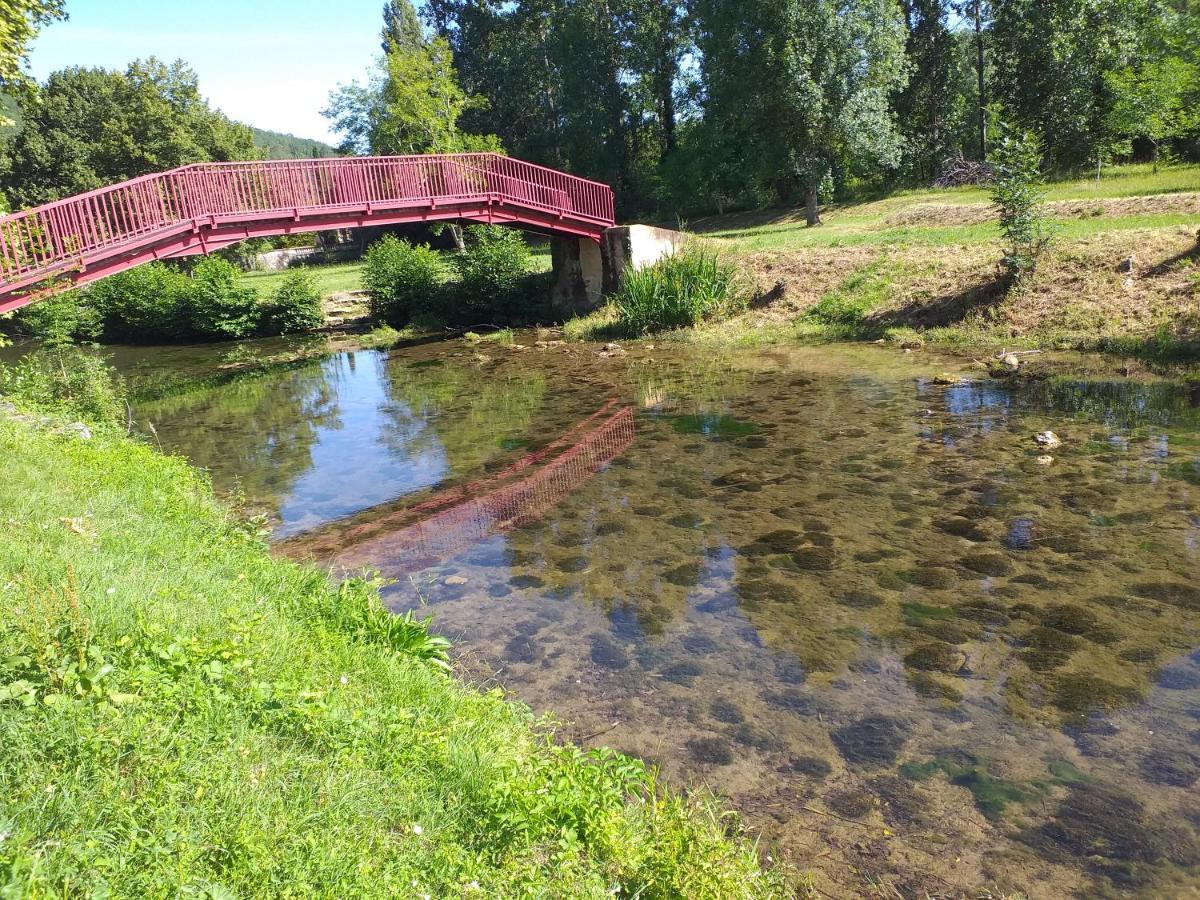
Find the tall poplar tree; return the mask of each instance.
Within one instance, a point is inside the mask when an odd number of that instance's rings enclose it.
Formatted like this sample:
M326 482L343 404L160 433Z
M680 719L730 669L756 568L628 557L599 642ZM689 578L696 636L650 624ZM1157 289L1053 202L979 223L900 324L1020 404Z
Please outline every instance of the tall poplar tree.
M749 189L783 203L804 199L809 225L820 224L819 205L836 181L880 167L897 166L902 142L891 110L891 97L906 84L905 31L900 6L893 0L697 0L699 41L704 60L705 114L722 137L724 146L739 154Z
M386 55L393 46L405 49L413 49L424 44L424 32L411 0L388 0L384 7L383 14L384 23L381 35L381 48Z

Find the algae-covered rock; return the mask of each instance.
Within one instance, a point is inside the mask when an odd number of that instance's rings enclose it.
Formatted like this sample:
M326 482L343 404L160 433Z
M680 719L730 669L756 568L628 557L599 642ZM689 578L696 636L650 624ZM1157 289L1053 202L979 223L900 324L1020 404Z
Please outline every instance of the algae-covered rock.
M895 718L878 714L868 716L840 727L831 733L831 739L841 755L852 766L864 768L876 768L893 765L907 738L907 725Z

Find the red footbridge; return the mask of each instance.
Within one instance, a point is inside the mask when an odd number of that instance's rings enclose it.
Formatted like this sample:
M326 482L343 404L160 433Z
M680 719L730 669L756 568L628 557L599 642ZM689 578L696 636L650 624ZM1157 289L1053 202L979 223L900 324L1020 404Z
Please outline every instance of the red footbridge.
M58 292L156 260L210 253L246 239L324 230L451 220L511 225L548 234L597 239L615 222L611 187L494 153L197 164L146 176L0 218L0 313L9 312Z

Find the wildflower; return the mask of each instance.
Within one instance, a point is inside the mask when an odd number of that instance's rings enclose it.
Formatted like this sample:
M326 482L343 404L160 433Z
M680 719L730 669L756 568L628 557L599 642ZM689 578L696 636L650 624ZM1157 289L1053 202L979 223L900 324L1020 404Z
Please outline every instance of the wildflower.
M11 831L7 830L3 831L0 831L0 844L7 840L7 838L11 835Z
M340 682L342 685L346 685L350 682L347 676L344 675L340 677Z
M423 832L423 828L418 824L412 824L412 834L420 836Z
M109 587L106 591L106 595L111 596L115 594L115 587Z

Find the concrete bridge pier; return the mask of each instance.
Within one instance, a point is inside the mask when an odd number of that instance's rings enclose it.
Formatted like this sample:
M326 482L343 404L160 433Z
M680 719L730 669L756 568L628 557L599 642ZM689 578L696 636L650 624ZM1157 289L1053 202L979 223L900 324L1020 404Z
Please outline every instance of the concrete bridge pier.
M565 316L586 313L598 308L607 296L619 290L628 272L641 270L675 254L686 243L688 236L680 232L642 225L616 227L606 230L598 243L592 239L555 236L551 238L551 251L554 277L552 300L555 310Z

